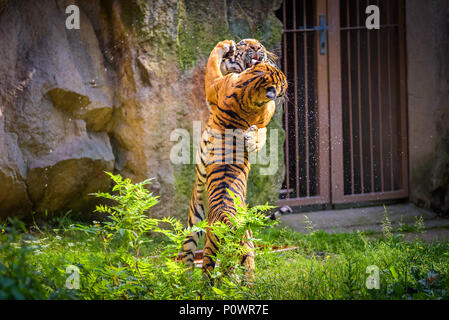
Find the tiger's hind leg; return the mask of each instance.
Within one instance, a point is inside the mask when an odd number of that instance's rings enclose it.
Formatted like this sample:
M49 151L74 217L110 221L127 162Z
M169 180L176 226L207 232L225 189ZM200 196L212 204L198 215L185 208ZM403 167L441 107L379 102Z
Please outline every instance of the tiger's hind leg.
M197 177L194 186L194 188L189 208L188 223L189 228L205 219L205 213L202 196L204 192L204 181L199 177L197 171ZM194 254L201 236L202 236L202 231L192 233L186 237L183 246L183 262L187 265L185 266L193 267L194 261Z
M251 287L253 286L255 271L255 252L254 245L253 241L248 240L252 238L252 234L250 230L246 231L244 240L242 242L242 246L244 246L246 252L241 258L241 264L244 269L244 276L243 281ZM217 241L218 243L216 236L212 232L208 231L206 234L206 240L203 252L203 262L202 269L204 274L208 276L210 282L213 283L211 276L216 264L216 257L218 249ZM233 270L229 269L224 272L230 272Z
M245 249L246 253L242 256L241 261L241 265L245 268L244 275L244 280L249 284L247 285L252 286L254 281L255 267L255 254L254 243L250 240L253 236L251 231L247 230L243 239L242 244L246 250Z
M200 147L197 151L196 158L196 164L195 168L196 172L194 187L189 208L188 225L190 227L204 220L206 216L205 210L205 206L208 202L204 200L206 185L206 165L209 161L210 151L209 152L210 142L210 137L208 128L202 132ZM188 266L192 267L194 263L194 254L201 236L202 236L203 232L195 232L186 237L183 246L183 262Z
M202 268L203 274L207 276L212 285L213 279L212 280L211 275L215 267L216 261L216 256L218 248L217 243L217 239L213 233L209 230L206 233L206 239L203 252L203 257Z

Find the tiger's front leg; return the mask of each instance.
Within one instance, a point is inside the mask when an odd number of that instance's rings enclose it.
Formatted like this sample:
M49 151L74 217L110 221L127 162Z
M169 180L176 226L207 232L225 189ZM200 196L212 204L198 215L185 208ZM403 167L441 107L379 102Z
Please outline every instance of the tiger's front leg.
M205 84L206 100L210 103L218 104L217 89L221 86L220 82L224 76L221 69L223 58L226 54L232 53L236 51L235 43L231 40L225 40L218 43L212 51L209 57L207 64L205 79Z
M266 137L267 129L266 127L262 128L258 128L257 126L253 125L243 133L248 147L248 152L252 153L253 152L258 152L263 148L266 143Z

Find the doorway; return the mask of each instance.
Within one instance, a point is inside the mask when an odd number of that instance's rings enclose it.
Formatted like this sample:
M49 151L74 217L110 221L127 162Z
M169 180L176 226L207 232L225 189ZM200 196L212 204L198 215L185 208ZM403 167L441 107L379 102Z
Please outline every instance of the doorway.
M350 203L404 198L408 196L405 62L404 5L403 0L285 0L277 13L284 25L281 64L289 83L283 121L286 137L284 148L286 173L279 201L281 205L302 206L308 205ZM368 30L364 24L368 15L364 12L369 5L377 5L380 15L380 29Z

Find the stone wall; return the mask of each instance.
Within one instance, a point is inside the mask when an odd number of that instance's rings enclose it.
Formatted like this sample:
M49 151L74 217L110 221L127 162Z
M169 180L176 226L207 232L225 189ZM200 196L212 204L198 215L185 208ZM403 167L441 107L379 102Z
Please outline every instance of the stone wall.
M410 199L417 204L437 211L442 213L449 214L449 39L449 2L444 0L423 1L419 0L406 0L407 63L408 107L408 117L410 181Z
M208 112L204 97L204 77L206 58L216 43L223 39L259 38L269 49L279 50L282 29L273 12L280 6L280 1L186 0L77 0L44 0L36 1L19 0L10 2L0 15L0 217L37 213L60 214L70 210L89 216L95 200L88 193L110 189L110 183L103 171L115 171L137 182L154 177L150 190L161 197L161 201L151 213L156 216L175 215L185 220L194 178L193 165L173 165L169 158L170 150L174 143L170 141L170 133L176 128L184 128L192 132L192 120L205 122ZM283 154L280 142L279 159L280 168L276 175L258 176L259 166L254 166L250 178L248 199L250 203L276 202L283 176ZM80 30L65 29L66 7L70 4L77 4L81 10ZM281 113L280 109L269 127L280 129L279 142L283 139Z

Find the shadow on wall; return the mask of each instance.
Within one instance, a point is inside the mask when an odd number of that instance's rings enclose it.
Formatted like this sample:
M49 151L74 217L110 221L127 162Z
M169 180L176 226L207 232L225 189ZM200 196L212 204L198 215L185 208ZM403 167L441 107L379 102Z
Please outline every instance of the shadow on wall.
M447 216L449 215L449 133L444 136L437 145L435 152L420 168L415 168L413 172L412 181L414 185L412 197L415 203L419 206L431 209L440 214Z

